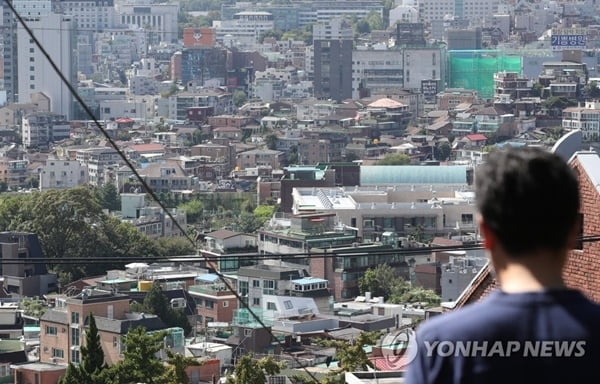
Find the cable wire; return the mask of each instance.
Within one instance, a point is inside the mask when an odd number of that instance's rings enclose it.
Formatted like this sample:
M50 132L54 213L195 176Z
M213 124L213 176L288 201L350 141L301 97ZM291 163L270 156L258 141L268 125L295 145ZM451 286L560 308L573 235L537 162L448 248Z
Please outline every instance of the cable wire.
M137 171L131 162L104 128L73 86L66 78L27 24L17 11L9 0L3 0L7 5L38 48L73 96L81 106L110 144L114 148L130 170L152 198L172 221L177 228L194 247L197 247L195 240L185 231L173 215L160 200L155 193ZM283 349L285 348L282 342L276 338L271 328L267 327L263 321L250 307L243 299L239 293L235 290L221 272L215 271L218 277L231 292L235 295L237 299L248 311L256 322L269 333L272 339ZM308 370L306 365L301 362L295 355L291 355L295 361L309 376L315 383L319 382L312 372Z

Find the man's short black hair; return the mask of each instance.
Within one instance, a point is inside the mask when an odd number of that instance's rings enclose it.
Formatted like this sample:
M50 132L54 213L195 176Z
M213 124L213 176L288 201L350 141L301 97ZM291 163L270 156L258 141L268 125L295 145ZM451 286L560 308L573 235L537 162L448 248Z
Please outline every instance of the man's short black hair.
M557 250L567 246L568 238L579 217L579 191L577 178L572 169L558 156L538 148L525 147L499 150L490 154L486 163L480 166L476 173L476 196L477 206L488 228L493 232L504 249L512 256L519 256L527 252L539 250Z

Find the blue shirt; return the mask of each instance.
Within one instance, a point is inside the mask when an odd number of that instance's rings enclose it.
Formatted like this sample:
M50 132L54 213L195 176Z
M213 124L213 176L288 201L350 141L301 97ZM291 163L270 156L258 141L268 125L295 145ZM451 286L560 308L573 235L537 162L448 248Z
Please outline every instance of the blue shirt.
M531 383L600 383L600 306L591 302L578 291L565 289L539 292L512 294L496 291L480 302L466 306L459 310L436 317L424 323L417 331L417 355L409 366L405 383L410 384L435 383L501 383L506 384Z

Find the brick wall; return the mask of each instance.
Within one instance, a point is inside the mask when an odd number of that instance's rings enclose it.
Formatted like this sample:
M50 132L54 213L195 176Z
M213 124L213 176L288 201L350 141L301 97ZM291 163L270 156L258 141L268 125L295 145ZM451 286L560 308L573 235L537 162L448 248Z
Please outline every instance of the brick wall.
M571 251L565 267L563 276L567 285L580 290L593 301L600 302L600 242L583 242L583 250L575 250ZM571 164L579 177L581 198L581 211L583 214L583 236L595 236L600 235L600 194L598 188L594 185L585 171L576 158Z

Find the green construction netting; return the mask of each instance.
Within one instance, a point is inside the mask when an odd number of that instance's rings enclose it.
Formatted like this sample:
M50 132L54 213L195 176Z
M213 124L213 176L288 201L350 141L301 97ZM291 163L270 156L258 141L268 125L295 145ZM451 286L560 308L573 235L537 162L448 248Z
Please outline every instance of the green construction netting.
M491 98L494 94L494 82L493 77L494 73L504 71L522 73L522 56L510 55L498 50L466 50L464 51L449 51L449 87L454 88L476 89L480 96L484 98Z

